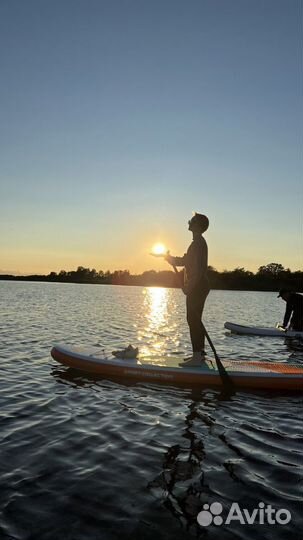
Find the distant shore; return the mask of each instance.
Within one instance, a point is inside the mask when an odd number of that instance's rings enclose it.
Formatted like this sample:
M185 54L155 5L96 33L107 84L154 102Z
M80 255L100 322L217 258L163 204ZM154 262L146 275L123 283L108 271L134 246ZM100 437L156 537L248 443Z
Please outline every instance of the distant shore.
M0 274L0 280L73 283L102 284L133 286L153 286L175 288L180 288L181 279L172 271L160 271L150 270L137 275L133 275L127 270L118 270L113 272L91 269L80 266L76 270L70 271L61 270L59 273L51 272L47 275L31 275L19 276L7 274ZM299 292L303 292L303 271L297 271L293 272L289 269L285 269L280 263L271 263L267 265L260 267L256 273L248 271L243 268L237 268L231 271L226 270L219 272L212 267L208 267L208 275L211 289L232 290L273 291L277 291L283 287Z

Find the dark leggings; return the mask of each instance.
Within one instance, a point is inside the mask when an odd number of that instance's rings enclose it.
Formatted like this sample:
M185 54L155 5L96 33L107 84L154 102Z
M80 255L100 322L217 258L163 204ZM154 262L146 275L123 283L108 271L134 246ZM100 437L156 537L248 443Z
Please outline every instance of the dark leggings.
M193 352L199 352L204 351L205 343L205 336L202 324L201 322L203 310L206 299L209 292L209 289L205 290L193 291L187 295L186 300L187 320L189 327L192 346Z

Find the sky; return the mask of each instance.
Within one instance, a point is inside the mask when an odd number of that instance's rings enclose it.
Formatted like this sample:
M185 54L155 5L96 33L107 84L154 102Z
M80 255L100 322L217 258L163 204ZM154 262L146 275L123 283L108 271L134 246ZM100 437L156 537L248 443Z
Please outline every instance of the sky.
M129 269L134 274L150 269L168 269L166 262L150 257L149 252L154 242L165 242L173 255L183 255L191 240L186 224L195 210L209 216L210 226L205 236L209 247L209 264L221 271L241 267L255 271L262 265L277 262L294 270L302 268L302 2L298 0L60 0L0 0L0 273L26 274L75 269L80 265L99 270Z

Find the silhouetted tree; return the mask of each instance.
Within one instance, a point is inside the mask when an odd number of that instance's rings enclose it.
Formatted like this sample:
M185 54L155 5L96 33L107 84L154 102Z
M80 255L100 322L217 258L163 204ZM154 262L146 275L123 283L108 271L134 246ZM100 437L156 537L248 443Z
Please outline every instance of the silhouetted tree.
M261 275L269 275L277 277L283 272L285 271L284 267L279 263L270 263L266 265L259 267L258 271L257 273Z
M139 275L131 275L129 270L117 270L113 272L86 268L82 266L78 266L77 270L66 271L62 269L58 274L55 272L51 272L46 276L40 275L22 276L0 275L0 279L30 281L53 281L79 283L114 284L127 285L157 286L170 287L180 287L183 279L183 270L177 275L171 270L157 272L153 270L146 271ZM284 287L300 292L303 288L303 272L300 270L293 272L288 268L286 269L279 263L270 263L259 268L256 274L242 267L238 267L231 271L225 270L219 273L214 267L209 266L208 271L209 279L211 288L218 289L245 290L276 291Z

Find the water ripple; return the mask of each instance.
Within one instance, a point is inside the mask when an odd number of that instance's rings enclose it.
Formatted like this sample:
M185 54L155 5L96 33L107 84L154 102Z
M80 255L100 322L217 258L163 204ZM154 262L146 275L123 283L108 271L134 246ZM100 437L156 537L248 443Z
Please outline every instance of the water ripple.
M302 397L279 394L239 392L228 399L212 389L195 390L157 385L95 379L55 364L48 354L53 342L88 343L102 347L115 348L129 343L138 344L146 357L167 354L187 355L190 350L183 297L181 291L128 287L0 282L1 342L0 416L1 442L0 540L135 540L140 539L177 540L195 538L249 539L253 537L297 540L302 529L302 468L303 458ZM224 331L223 322L228 319L250 324L272 325L273 314L281 309L271 293L233 293L229 291L212 291L206 307L205 322L221 356L230 358L263 359L282 362L301 361L296 347L277 339L231 336ZM233 501L251 510L261 502L291 511L292 519L288 525L242 525L237 522L209 527L206 531L198 525L196 518L204 503L220 502L226 512ZM251 307L248 320L247 305Z

